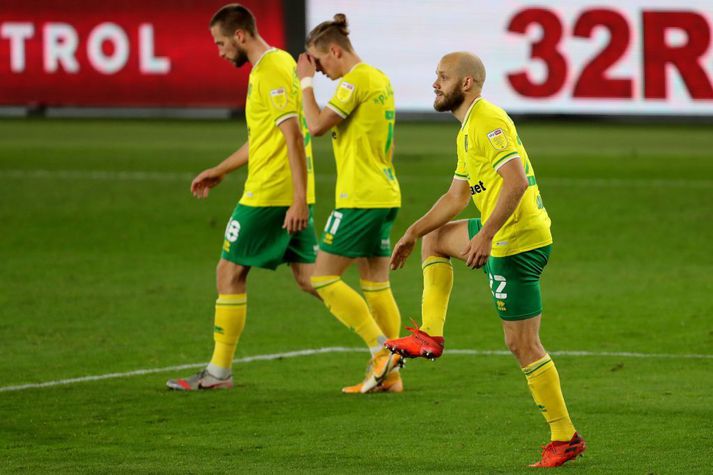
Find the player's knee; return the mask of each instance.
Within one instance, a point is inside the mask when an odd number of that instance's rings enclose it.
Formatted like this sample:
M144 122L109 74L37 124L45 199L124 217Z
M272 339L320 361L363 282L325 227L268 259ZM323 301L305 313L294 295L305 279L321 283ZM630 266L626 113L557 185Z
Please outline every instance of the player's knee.
M312 294L315 292L311 280L310 276L296 276L296 282L300 290L304 291L304 292Z
M504 338L505 344L511 353L517 356L521 348L519 340L515 336L506 333Z
M436 229L422 237L422 243L421 247L422 253L422 259L425 259L430 256L437 255L438 250L439 230L440 229Z
M505 334L505 343L510 352L519 360L528 359L531 355L540 353L542 347L538 340L529 338L525 338L519 335Z
M216 270L216 281L218 293L227 294L244 293L245 291L247 274L248 268L230 263L222 260L218 264Z

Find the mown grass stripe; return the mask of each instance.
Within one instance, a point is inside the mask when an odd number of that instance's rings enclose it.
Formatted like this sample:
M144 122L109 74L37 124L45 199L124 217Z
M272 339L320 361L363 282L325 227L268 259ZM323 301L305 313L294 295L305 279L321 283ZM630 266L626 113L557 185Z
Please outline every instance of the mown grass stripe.
M77 179L119 181L166 181L189 182L196 176L191 173L169 172L134 171L68 170L26 169L0 169L0 179L6 178L17 179L64 179L73 180ZM668 179L648 178L617 178L567 177L539 177L537 181L545 186L616 188L664 188L708 189L713 187L713 179L699 179L677 178ZM419 182L433 179L406 173L400 173L398 177L400 181ZM314 176L321 181L333 181L333 174L318 174ZM449 177L444 175L445 184Z

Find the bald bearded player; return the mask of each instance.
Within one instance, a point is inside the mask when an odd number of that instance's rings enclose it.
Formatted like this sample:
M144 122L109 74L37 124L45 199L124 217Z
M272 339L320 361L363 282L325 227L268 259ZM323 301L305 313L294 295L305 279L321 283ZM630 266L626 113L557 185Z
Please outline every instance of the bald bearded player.
M419 329L411 328L412 336L387 341L385 347L405 357L439 358L444 350L444 324L453 281L451 258L463 260L470 269L482 268L487 276L496 310L502 322L506 344L519 363L536 404L550 426L551 440L544 448L541 458L533 467L554 467L576 458L587 448L572 424L562 393L557 369L540 342L539 331L542 314L540 277L552 250L550 220L543 204L533 167L513 122L506 112L483 98L481 94L486 75L482 60L465 51L445 55L439 62L433 87L435 95L434 107L438 112L449 111L462 123L457 139L457 164L450 188L436 202L429 211L409 227L394 248L391 261L392 270L401 268L413 250L417 239L422 238L422 266L424 282L422 305L422 324ZM480 218L451 221L467 206L471 197L480 212Z

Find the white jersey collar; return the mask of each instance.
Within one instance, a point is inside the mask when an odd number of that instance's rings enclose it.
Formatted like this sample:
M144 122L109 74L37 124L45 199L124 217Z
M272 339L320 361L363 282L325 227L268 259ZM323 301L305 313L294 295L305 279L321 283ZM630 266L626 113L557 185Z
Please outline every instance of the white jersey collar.
M269 53L277 50L277 48L273 47L271 47L268 49L261 55L253 66L253 68L257 67L258 65L267 54Z
M468 120L471 112L473 108L482 98L482 96L477 96L479 97L475 98L467 110L462 124L461 128L462 130Z

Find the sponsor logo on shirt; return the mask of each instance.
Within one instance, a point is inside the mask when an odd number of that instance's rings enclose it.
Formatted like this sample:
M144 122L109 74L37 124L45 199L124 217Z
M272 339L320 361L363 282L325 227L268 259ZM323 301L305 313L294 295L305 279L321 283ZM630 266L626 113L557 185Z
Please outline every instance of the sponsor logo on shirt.
M471 195L476 195L474 194L480 193L487 190L484 184L481 179L478 184L470 186Z
M349 83L343 81L339 86L337 90L336 96L339 101L343 102L347 102L351 97L354 91L355 86Z
M506 135L502 129L498 128L488 133L488 138L492 146L497 150L503 150L507 148L508 144L508 140Z
M286 106L287 100L285 88L278 88L270 91L271 101L274 107L278 109L282 109Z

